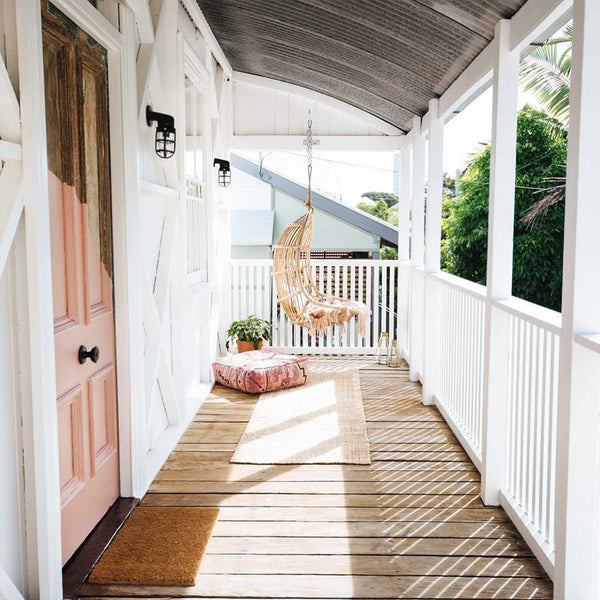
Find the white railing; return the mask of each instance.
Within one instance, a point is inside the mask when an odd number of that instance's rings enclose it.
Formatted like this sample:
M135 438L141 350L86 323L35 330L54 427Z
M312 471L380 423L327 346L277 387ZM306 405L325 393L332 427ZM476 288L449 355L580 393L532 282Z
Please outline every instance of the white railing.
M332 328L328 335L321 338L310 336L307 330L291 323L278 304L272 281L272 260L231 260L231 320L243 319L250 315L257 315L272 322L275 326L272 347L307 354L374 354L381 331L395 332L390 336L395 337L398 324L397 313L397 260L311 260L314 281L320 290L346 298L364 302L370 310L370 318L367 322L365 338L359 337L357 320L350 321L343 332L339 327Z
M452 421L475 463L480 464L482 451L483 374L485 299L486 294L485 287L445 274L440 274L434 277L440 288L439 298L440 320L439 342L440 364L436 397L436 402L446 418Z
M554 546L554 521L556 458L556 445L560 314L516 299L505 302L494 303L494 310L501 310L510 313L508 393L507 468L505 488L501 491L503 503L512 517L519 519L523 534L543 552L542 559L553 564Z
M445 273L427 274L427 282L438 287L435 295L439 320L439 333L432 338L437 365L433 385L436 404L477 467L484 471L484 429L505 427L506 443L504 450L506 472L500 492L500 502L548 572L552 574L554 557L558 372L561 314L516 298L504 301L489 301L484 287ZM507 366L497 375L503 379L492 384L502 391L506 409L506 423L484 424L485 380L485 330L488 302L490 313L501 316L508 329L494 358ZM421 276L421 270L415 270L413 275ZM424 375L430 385L427 370Z

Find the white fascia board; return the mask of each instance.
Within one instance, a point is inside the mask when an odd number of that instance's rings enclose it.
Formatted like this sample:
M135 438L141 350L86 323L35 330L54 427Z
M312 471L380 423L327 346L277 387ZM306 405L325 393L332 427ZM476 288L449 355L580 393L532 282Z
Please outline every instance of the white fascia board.
M459 111L463 108L492 84L492 79L493 59L495 50L496 40L492 40L484 49L470 64L439 99L439 117L445 121L450 118L454 111Z
M360 120L370 126L379 130L386 135L395 136L405 134L402 130L379 118L362 110L330 96L296 85L274 79L259 76L235 71L234 74L234 81L260 87L272 89L296 95L325 105L340 111L356 119Z
M518 49L520 53L527 53L528 46L533 42L545 41L550 36L571 19L573 0L528 0L518 12L511 18L511 50Z
M400 150L405 135L343 136L314 135L313 139L317 150L328 151L360 151L383 152L392 152ZM287 135L232 135L232 150L281 151L299 150L304 152L306 149L303 143L305 136Z

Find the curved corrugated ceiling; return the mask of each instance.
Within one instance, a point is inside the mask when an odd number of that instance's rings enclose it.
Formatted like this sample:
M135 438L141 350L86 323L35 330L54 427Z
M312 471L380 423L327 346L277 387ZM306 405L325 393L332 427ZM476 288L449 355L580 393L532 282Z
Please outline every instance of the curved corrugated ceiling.
M456 78L491 40L498 20L511 17L527 0L197 0L234 70L284 81L329 95L366 111L404 130L410 129L412 116L426 113L429 100L442 94Z

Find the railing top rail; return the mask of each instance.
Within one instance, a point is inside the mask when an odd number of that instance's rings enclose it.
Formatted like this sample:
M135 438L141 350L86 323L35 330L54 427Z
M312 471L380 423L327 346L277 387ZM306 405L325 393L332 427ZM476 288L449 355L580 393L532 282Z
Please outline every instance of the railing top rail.
M230 265L248 265L252 264L257 265L271 265L273 262L273 260L269 258L269 259L230 259Z
M498 309L513 315L558 335L560 334L562 322L562 315L560 313L513 296L512 298L504 300L493 300L491 305Z
M370 259L311 259L311 264L318 266L326 266L330 265L337 266L388 266L393 267L398 266L398 261L394 260ZM271 265L273 261L270 259L231 259L230 264L234 266L265 265Z
M581 333L579 334L575 334L575 342L600 355L600 333Z
M457 276L441 271L428 275L431 277L444 284L452 287L470 295L484 300L486 296L486 287Z

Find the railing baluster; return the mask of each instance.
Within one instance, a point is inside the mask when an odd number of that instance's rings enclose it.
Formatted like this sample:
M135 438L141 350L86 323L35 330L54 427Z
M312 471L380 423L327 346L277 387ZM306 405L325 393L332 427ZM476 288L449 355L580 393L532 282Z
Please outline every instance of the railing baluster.
M350 298L354 301L356 301L356 287L357 269L356 265L349 265L350 279ZM356 337L356 323L354 319L350 322L349 331L349 340L348 345L352 347L357 347L358 345Z
M372 296L373 316L373 322L374 338L380 333L379 324L379 265L375 263L373 266ZM374 339L374 346L378 345L377 344L377 339Z

